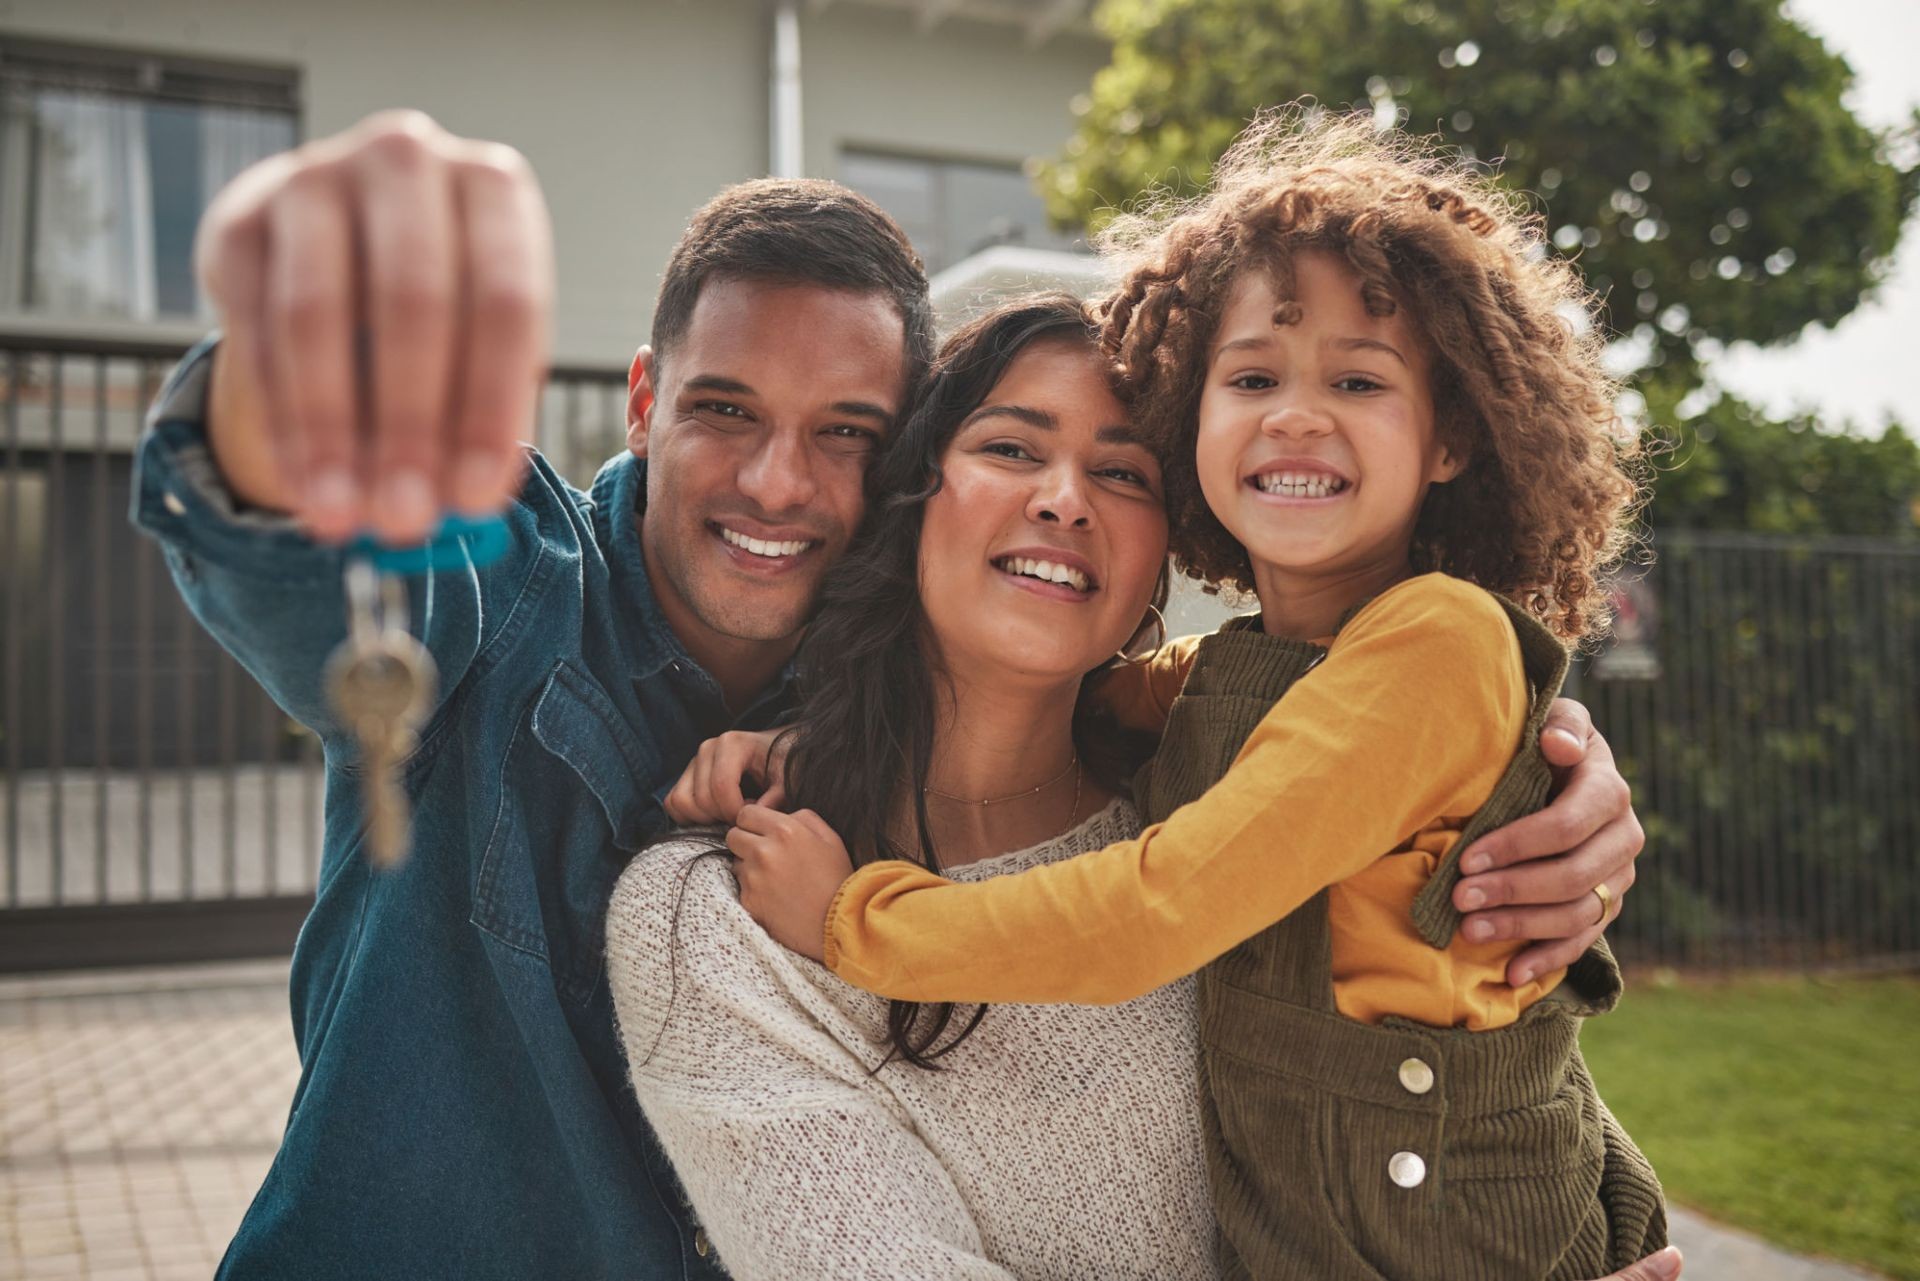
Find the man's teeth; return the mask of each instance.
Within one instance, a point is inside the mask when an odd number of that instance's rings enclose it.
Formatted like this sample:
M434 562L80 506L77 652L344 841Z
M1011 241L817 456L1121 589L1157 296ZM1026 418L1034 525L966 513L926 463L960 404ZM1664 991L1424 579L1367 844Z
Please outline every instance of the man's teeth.
M1000 568L1010 573L1068 586L1076 591L1085 592L1089 587L1089 581L1086 575L1077 569L1050 561L1019 557L1008 557L997 562Z
M1261 474L1255 478L1257 486L1264 492L1281 496L1315 498L1327 497L1342 491L1347 487L1347 482L1337 477L1316 473L1279 472Z
M751 538L721 525L720 534L725 542L759 556L773 558L797 554L813 545L810 540L794 541L770 541Z

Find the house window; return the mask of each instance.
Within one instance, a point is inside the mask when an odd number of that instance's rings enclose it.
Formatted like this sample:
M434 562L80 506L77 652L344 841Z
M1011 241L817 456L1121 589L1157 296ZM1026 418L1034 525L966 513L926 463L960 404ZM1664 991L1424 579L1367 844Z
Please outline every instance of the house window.
M991 245L1010 244L1064 250L1076 247L1076 237L1059 234L1049 226L1041 199L1019 166L905 157L847 149L841 156L841 181L875 201L899 222L924 260L931 275Z
M245 166L294 144L299 130L295 72L4 39L0 39L0 312L74 319L144 320L205 314L192 277L191 250L197 221L216 191Z

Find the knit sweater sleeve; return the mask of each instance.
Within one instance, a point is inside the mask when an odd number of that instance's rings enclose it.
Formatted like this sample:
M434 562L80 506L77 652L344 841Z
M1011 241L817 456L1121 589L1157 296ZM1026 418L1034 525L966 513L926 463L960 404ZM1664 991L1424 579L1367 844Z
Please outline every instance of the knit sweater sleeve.
M818 1005L819 984L831 976L774 944L740 908L727 859L697 859L709 845L678 841L647 851L623 874L610 905L606 958L632 1087L722 1262L740 1281L919 1277L957 1281L1013 1281L1010 1273L987 1257L980 1234L951 1177L889 1094L868 1073L884 1049L835 1034Z
M1297 908L1316 892L1361 870L1440 816L1472 814L1484 802L1516 749L1526 716L1527 688L1516 635L1497 599L1460 580L1432 573L1400 584L1364 607L1337 635L1325 660L1267 712L1219 783L1137 837L1072 859L975 884L951 883L914 864L889 860L863 866L844 883L829 910L825 936L826 963L849 983L892 998L918 1001L1111 1003L1128 1000L1192 972Z

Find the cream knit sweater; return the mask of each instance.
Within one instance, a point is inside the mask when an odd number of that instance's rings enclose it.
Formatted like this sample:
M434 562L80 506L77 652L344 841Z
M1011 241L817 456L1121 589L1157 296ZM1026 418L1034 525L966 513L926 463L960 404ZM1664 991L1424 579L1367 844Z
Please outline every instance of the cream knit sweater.
M933 1072L895 1062L872 1074L884 1055L886 1004L773 942L741 909L727 858L695 858L717 847L713 839L691 836L651 848L624 872L610 904L607 961L633 1086L723 1263L739 1279L984 1278L1171 1281L1217 1276L1201 1135L1192 980L1117 1006L1000 1006ZM1056 840L953 871L955 879L979 879L1069 857L1136 834L1140 823L1130 804L1120 800Z

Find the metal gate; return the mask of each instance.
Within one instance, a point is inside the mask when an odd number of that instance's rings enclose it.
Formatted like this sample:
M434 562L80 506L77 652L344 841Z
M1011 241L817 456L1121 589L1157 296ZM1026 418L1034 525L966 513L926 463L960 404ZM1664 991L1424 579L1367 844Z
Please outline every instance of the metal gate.
M311 902L319 854L322 778L319 743L271 702L240 666L204 633L175 592L157 548L127 522L132 456L147 406L182 349L176 344L0 337L0 801L0 971L257 955L287 951ZM582 483L624 439L624 374L616 369L556 369L541 407L555 464Z

